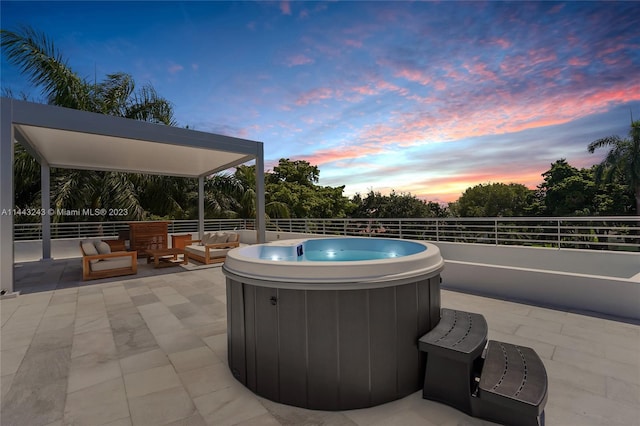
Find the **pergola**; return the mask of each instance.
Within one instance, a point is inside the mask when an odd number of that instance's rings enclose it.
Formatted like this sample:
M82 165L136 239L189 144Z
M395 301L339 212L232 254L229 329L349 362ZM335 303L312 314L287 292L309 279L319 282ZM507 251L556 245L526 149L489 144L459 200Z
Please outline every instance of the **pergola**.
M0 288L13 292L14 241L13 235L14 183L13 159L15 142L20 142L41 165L42 183L42 209L47 212L50 208L50 167L141 173L197 178L199 183L199 231L202 236L204 229L204 178L212 174L254 160L256 161L256 226L258 243L265 241L264 205L264 170L263 143L237 138L65 108L10 99L0 98L0 212L4 212L0 217ZM51 216L47 214L41 216L42 224L42 260L51 259Z

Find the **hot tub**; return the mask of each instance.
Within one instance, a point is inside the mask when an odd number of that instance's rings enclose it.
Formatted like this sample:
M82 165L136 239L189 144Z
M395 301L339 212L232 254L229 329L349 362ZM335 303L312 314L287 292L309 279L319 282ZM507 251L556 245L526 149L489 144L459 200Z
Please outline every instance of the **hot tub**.
M377 238L322 238L302 240L286 240L234 249L229 252L223 268L227 281L228 361L233 375L256 394L281 403L320 410L342 410L369 407L404 397L422 388L425 360L417 345L418 339L437 324L440 314L440 274L444 263L437 246L424 242Z

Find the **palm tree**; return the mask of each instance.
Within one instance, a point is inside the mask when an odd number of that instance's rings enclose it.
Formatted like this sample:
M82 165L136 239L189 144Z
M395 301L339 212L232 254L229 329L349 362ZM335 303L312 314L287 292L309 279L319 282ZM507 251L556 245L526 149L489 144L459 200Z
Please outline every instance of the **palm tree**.
M593 153L597 148L608 147L612 147L603 160L596 168L596 179L610 184L617 176L621 176L630 186L634 193L636 204L636 214L640 214L640 120L632 121L628 139L624 139L618 136L610 136L596 140L588 145L588 152Z
M92 83L82 78L69 67L67 62L46 35L24 26L19 33L0 29L0 44L8 61L19 68L32 84L39 87L48 104L168 125L175 125L171 103L159 96L151 85L146 85L137 91L132 76L124 73L107 74L105 81ZM126 208L129 212L129 219L143 219L146 215L140 200L140 192L147 188L158 188L159 181L148 176L125 174L112 172L52 170L52 198L54 207L79 208L114 207ZM34 159L22 150L16 149L17 172L25 175L18 175L16 181L32 185L39 180L39 167ZM64 220L64 217L55 217L54 220ZM9 95L11 90L4 90ZM172 185L163 181L164 185Z

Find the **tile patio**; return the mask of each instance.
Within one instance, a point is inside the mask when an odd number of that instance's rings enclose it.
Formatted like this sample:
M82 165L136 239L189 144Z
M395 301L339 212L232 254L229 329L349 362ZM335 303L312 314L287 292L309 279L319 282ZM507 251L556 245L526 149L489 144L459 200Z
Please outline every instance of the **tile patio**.
M78 259L28 264L16 268L17 289L24 292L19 298L0 300L1 327L0 348L2 402L0 423L5 426L107 425L111 426L212 425L367 425L489 425L441 404L421 399L421 391L400 400L369 409L335 412L312 411L278 404L254 395L233 378L226 365L226 302L224 277L219 266L190 265L156 271L141 264L139 275L82 283ZM640 425L640 326L631 324L442 290L442 306L482 313L488 321L490 338L533 347L543 359L549 378L549 396L546 408L546 425Z

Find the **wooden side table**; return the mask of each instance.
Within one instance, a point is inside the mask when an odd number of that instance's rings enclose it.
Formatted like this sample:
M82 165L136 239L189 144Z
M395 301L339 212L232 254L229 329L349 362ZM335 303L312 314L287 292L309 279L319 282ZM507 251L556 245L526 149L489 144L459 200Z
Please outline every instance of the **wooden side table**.
M176 248L185 249L187 242L192 240L192 234L186 234L182 235L172 235L171 238L172 244L172 248Z

